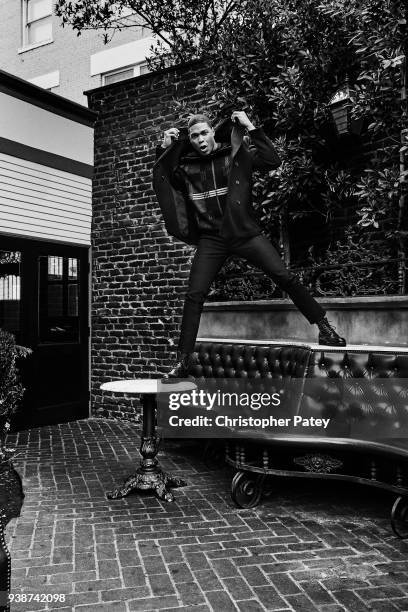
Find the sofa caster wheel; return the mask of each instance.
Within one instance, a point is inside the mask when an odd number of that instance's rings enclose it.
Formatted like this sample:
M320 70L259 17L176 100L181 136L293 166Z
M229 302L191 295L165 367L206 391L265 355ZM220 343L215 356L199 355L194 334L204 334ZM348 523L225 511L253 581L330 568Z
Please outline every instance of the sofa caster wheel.
M248 472L239 471L233 478L231 488L231 498L238 508L252 508L258 505L261 498L265 475Z
M394 532L400 539L404 539L408 538L408 497L404 496L399 496L395 501L391 511L391 527Z

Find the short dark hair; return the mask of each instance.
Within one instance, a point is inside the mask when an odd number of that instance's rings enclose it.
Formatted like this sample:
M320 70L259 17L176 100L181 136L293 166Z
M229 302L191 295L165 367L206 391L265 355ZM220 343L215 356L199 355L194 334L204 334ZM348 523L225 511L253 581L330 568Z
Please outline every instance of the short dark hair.
M191 116L188 120L187 127L189 129L194 125L198 123L207 123L211 128L212 126L212 122L209 117L205 114L196 114Z

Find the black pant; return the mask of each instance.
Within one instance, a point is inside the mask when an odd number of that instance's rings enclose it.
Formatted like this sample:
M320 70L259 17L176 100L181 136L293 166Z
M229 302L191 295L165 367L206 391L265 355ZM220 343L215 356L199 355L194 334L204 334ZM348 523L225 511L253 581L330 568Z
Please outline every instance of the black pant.
M179 352L193 352L204 302L207 296L213 281L227 258L233 254L241 257L262 270L282 289L287 293L303 315L307 318L310 323L316 323L325 316L325 312L308 291L286 267L280 258L276 250L266 237L260 235L250 238L227 243L221 237L206 235L200 238L190 272L189 283L184 305L179 344Z

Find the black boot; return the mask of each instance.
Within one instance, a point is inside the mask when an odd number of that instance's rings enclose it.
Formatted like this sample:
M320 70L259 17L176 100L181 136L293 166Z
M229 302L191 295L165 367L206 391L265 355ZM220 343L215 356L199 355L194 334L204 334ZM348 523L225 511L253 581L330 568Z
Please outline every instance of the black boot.
M178 353L177 357L177 361L173 368L168 373L164 375L164 378L186 378L189 374L189 370L191 366L194 362L194 353L184 353Z
M319 341L318 339L320 345L335 346L346 346L346 340L337 333L334 328L329 322L325 316L317 324L319 331Z

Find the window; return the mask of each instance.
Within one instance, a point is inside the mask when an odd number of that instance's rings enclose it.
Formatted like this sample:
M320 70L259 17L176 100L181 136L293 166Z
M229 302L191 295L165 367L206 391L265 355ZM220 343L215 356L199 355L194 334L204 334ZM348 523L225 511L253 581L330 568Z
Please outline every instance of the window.
M23 47L37 45L52 41L52 0L23 0Z
M112 83L139 76L149 71L147 64L147 58L151 56L151 50L157 43L156 39L151 36L145 36L142 38L125 44L109 47L90 56L90 76L98 76L98 79L103 85Z
M115 70L102 74L102 84L106 85L121 81L148 73L149 69L147 63L148 62L142 62L132 66Z
M40 339L42 343L79 342L79 283L80 277L79 260L75 258L49 255L39 257L39 307Z
M9 251L0 251L0 328L7 330L19 337L20 325L20 301L21 297L20 275L21 253Z

